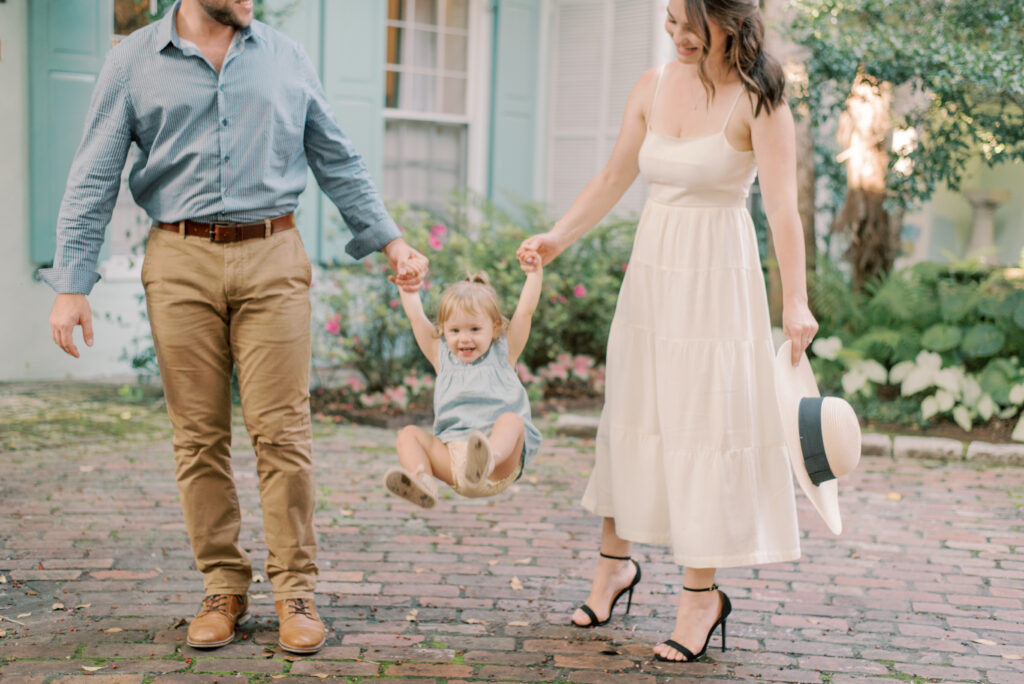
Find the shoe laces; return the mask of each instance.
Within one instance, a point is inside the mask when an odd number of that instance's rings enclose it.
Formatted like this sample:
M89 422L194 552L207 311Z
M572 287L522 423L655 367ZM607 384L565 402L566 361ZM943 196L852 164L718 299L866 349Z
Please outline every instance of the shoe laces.
M203 600L200 616L215 612L219 612L228 616L227 605L228 600L232 595L220 594L206 596Z
M301 615L308 618L313 619L312 610L312 604L308 599L300 598L296 598L292 599L286 599L286 605L290 616L291 615Z

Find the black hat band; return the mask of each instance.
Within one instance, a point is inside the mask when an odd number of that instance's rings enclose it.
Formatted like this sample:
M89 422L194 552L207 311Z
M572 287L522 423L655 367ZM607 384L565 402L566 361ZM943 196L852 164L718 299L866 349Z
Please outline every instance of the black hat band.
M826 455L823 440L821 420L821 410L824 397L805 397L800 400L798 412L798 426L801 448L807 473L812 483L817 486L826 481L835 479L835 475L831 469Z

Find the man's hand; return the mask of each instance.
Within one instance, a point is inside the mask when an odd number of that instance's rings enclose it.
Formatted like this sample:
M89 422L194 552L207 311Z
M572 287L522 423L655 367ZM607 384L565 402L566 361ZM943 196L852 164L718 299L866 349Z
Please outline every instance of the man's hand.
M389 276L389 280L393 282L405 291L414 292L419 290L428 272L428 259L422 254L410 246L401 238L396 238L384 246L383 250L395 275Z
M85 344L91 347L93 343L93 332L90 306L85 295L81 294L58 294L50 316L50 322L53 341L67 353L75 358L79 358L79 352L73 341L74 326L81 325Z

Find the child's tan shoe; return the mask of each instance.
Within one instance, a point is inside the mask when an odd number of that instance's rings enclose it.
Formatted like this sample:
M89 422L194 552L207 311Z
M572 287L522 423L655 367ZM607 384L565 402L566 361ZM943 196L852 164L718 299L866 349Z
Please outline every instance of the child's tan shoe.
M385 485L390 492L422 508L431 508L435 506L437 501L437 487L431 476L422 471L417 475L412 474L402 467L392 467L385 473Z
M476 485L491 475L494 467L494 457L488 438L480 432L474 430L469 436L467 443L465 479L470 485Z

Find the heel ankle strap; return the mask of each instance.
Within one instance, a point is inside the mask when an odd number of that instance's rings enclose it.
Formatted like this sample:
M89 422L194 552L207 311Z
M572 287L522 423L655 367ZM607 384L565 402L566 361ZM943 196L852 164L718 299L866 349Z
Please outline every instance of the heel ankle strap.
M607 554L603 552L599 551L599 555L604 558L616 560L621 560L626 561L631 560L631 556L615 556Z
M718 585L713 583L710 587L704 588L692 588L684 586L682 587L685 591L694 592L704 592L713 591L718 589Z

